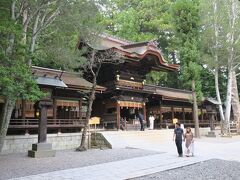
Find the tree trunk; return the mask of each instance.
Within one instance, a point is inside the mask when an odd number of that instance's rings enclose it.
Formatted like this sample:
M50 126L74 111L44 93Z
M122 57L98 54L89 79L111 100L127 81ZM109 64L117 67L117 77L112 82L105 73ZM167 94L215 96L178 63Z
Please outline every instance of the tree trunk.
M7 99L6 99L0 116L0 152L2 152L2 147L3 149L4 142L7 132L10 120L15 104L15 102L11 100Z
M234 66L234 54L236 53L235 44L235 34L236 30L235 27L237 22L237 18L238 10L237 5L237 1L233 0L229 0L230 5L229 8L229 14L228 12L229 18L229 32L227 37L228 47L228 65L227 63L228 69L228 76L227 91L226 104L225 121L223 131L224 129L224 133L229 133L229 126L231 111L232 90L232 85Z
M214 33L215 37L214 60L216 65L215 66L215 71L214 75L215 79L215 88L217 99L219 103L219 110L221 122L223 122L225 118L224 117L223 109L222 104L219 88L219 68L218 63L219 65L219 58L218 60L219 55L218 51L219 45L219 21L218 23L219 16L218 14L219 8L218 4L219 6L218 0L214 0L213 3L214 21Z
M30 50L31 55L33 55L35 48L37 37L38 32L37 31L38 26L39 22L40 15L40 11L39 10L37 14L33 25L31 41ZM32 63L32 59L30 58L28 63L29 65L30 67Z
M239 125L240 121L240 107L239 98L238 91L237 80L235 71L232 71L232 99L231 101L234 119L235 123L237 123L237 132L240 133Z
M87 149L87 145L86 147L87 143L86 144L87 136L87 131L89 128L89 121L91 117L92 107L93 102L95 98L95 94L96 82L96 75L93 80L93 83L90 96L88 102L88 106L86 116L86 120L84 128L82 133L82 137L80 146L75 150L80 151L86 151Z
M229 69L228 76L227 90L226 103L225 119L225 120L223 124L223 133L225 134L229 133L229 124L230 120L231 108L231 104L232 88L232 73Z
M29 2L25 1L23 3L23 10L24 8L22 15L23 18L22 19L23 30L22 35L22 44L25 45L26 45L27 41L27 33L29 22L29 15L27 5L28 7L28 3Z
M195 86L195 82L196 81L192 80L192 88L193 104L193 118L195 125L195 136L196 138L200 138L199 126L198 111L197 99L196 95Z
M218 71L217 67L216 69L215 67L215 74L214 72L215 82L215 88L216 92L217 100L219 103L219 110L221 122L224 122L225 119L224 116L222 104L220 93L219 88L218 72Z

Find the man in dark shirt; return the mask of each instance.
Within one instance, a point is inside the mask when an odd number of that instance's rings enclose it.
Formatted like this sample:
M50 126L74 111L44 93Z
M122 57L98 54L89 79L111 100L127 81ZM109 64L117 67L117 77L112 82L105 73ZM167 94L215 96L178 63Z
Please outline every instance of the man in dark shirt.
M144 131L144 118L143 113L142 115L139 111L138 113L138 117L140 122L141 127L140 131Z
M179 156L179 157L183 157L182 144L182 138L184 138L183 135L184 137L183 133L184 133L182 128L180 128L180 124L178 123L176 123L176 128L174 129L173 140L174 142L174 139L177 147L177 149Z

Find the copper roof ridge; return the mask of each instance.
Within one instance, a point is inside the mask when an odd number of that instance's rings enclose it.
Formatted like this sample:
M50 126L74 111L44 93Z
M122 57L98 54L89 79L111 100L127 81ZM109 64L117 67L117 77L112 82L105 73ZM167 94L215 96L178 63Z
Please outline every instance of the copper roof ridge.
M50 71L54 72L58 72L63 73L67 75L69 74L70 75L79 75L80 73L75 72L71 72L67 71L54 69L48 68L37 66L32 66L32 68L42 70Z
M153 40L143 41L137 42L133 42L129 44L125 45L123 45L120 47L127 48L130 46L135 46L133 45L137 46L140 45L138 46L142 45L146 45L145 44L148 46L153 46L157 49L155 50L159 49L156 44L153 43L157 40L155 39L151 39Z
M146 43L146 45L150 42L148 41L143 41L139 42L134 42L129 44L123 45L120 47L127 48L130 46L139 45L145 45Z
M135 43L132 41L126 40L126 39L115 36L107 33L103 33L99 36L105 37L103 38L107 38L113 41L120 43L128 43L126 44L125 45L132 43Z
M48 68L37 66L30 66L35 69L50 71L55 72L64 72L65 74L65 71L61 70L54 69Z

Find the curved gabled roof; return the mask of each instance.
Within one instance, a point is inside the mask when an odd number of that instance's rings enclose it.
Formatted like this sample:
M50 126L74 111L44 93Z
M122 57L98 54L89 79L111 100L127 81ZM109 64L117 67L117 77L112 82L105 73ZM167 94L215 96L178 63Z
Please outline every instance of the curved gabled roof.
M132 42L118 38L114 36L103 34L104 35L100 35L98 39L93 43L87 43L90 47L95 49L98 50L105 50L112 49L116 52L117 52L126 57L129 59L132 59L136 61L139 61L145 58L146 56L151 55L155 56L158 60L157 66L159 66L160 67L155 67L156 69L159 68L164 68L173 71L179 70L179 66L174 64L168 64L168 62L164 59L160 50L155 42L155 41L134 42Z
M33 75L37 78L37 83L40 85L48 85L57 87L61 87L74 89L79 90L88 90L92 88L92 83L80 77L80 74L76 73L67 72L65 71L47 68L40 67L36 66L32 66L32 71ZM97 85L96 90L97 91L99 92L107 90L105 89L107 88Z

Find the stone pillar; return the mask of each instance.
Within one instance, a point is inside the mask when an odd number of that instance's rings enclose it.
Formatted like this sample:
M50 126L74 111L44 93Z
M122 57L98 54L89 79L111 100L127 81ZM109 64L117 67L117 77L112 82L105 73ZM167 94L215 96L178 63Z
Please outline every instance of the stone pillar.
M36 144L32 144L32 150L29 150L28 152L28 156L31 157L37 158L46 157L54 157L56 152L53 150L52 149L52 144L50 143L46 143L47 139L47 109L52 107L53 103L52 100L51 100L45 99L47 100L41 100L37 103L38 107L40 110L39 124L38 131L38 143Z
M52 102L46 101L40 101L38 104L40 111L39 125L38 130L38 143L45 143L47 139L47 109L52 106Z
M215 130L215 124L214 126L215 120L215 115L216 114L213 113L209 114L210 118L209 116L210 122L210 128L211 132L213 130Z
M214 132L215 128L215 124L214 126L215 118L215 113L211 112L208 112L209 122L210 127L210 131L208 132L207 137L216 137L215 130Z

